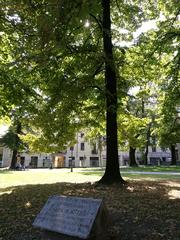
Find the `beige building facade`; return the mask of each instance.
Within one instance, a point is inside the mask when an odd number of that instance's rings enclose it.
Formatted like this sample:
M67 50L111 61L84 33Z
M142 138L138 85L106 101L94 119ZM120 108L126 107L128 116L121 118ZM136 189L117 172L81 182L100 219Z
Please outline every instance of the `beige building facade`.
M24 152L20 153L20 160L21 164L26 166L26 168L48 168L53 167L57 168L80 167L106 167L106 154L105 139L100 139L100 141L95 141L91 142L85 138L85 134L83 132L76 135L76 145L68 147L66 151L64 152L48 154L44 153L28 153ZM171 162L171 156L170 151L166 150L162 151L160 148L153 149L149 146L148 164L154 165L167 164ZM9 167L12 157L12 152L7 148L0 147L0 167ZM120 166L128 165L129 159L129 153L125 152L119 151L119 162ZM136 154L136 159L139 164L141 164L141 153L137 151ZM180 154L180 144L177 144L177 148ZM101 147L99 146L101 142ZM178 158L180 155L178 153Z

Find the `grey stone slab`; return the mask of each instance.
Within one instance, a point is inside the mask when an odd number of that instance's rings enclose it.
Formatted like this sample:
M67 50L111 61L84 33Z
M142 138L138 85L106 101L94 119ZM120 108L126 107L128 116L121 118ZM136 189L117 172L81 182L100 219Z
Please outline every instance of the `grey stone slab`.
M109 215L107 210L103 204L101 205L95 220L89 236L86 240L109 240L108 234L107 231L110 226L111 226L112 222L111 218ZM82 240L81 238L70 236L62 234L49 231L42 231L41 237L42 236L41 240Z
M54 232L48 231L43 230L41 234L41 240L81 240L80 238L66 235Z
M90 235L95 236L101 235L105 230L105 225L106 220L104 218L107 213L104 209L101 199L85 198L74 197L58 196L51 196L46 203L39 214L37 216L32 226L43 228L41 229L48 230L44 236L44 240L46 235L48 240L48 235L51 235L51 239L58 239L72 237L78 239L89 239ZM58 232L61 236L57 234Z

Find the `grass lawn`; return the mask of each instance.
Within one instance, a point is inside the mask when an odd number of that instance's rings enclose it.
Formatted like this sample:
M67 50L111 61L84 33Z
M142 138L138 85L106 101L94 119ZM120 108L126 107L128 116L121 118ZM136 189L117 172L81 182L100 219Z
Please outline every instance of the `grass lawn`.
M147 172L180 172L180 166L145 166L141 165L137 167L135 167L121 166L120 168L121 172L137 171L140 172L138 171ZM102 168L98 167L94 168L83 168L80 170L87 171L102 171Z
M127 171L143 171L147 172L145 171L150 172L180 172L180 166L140 166L138 167L122 167L121 170L122 172Z
M5 187L22 185L33 184L43 184L48 183L65 182L80 183L85 181L89 181L89 182L93 181L97 181L99 178L99 176L95 176L93 173L91 176L84 176L86 175L80 173L74 172L71 173L69 169L58 169L48 170L50 169L46 169L40 170L42 169L38 169L36 170L16 171L2 171L5 173L1 173L1 170L0 173L0 189ZM101 172L100 175L102 174Z
M0 189L13 186L32 184L40 184L62 182L69 182L76 183L87 182L91 182L98 181L103 174L104 170L97 168L82 168L80 169L78 168L73 170L72 174L69 169L52 169L54 170L46 169L37 169L22 171L12 171L6 170L0 171ZM148 168L129 168L127 168L122 168L121 173L125 180L129 179L130 180L159 180L163 179L170 180L180 180L180 175L170 175L165 173L172 172L171 166L169 172L167 167L163 169L164 174L158 174L154 175L150 174L142 175L139 172L145 171L143 172L159 172L159 166L156 171L154 166L152 171ZM180 172L180 168L178 166L176 172ZM128 173L132 171L138 171L137 173Z
M92 183L98 180L104 172L97 169L99 171L84 171L76 168L72 174L69 169L64 170L48 169L45 170L9 171L0 171L0 240L40 240L40 230L32 228L32 223L35 217L49 197L53 195L60 194L70 196L75 196L99 198L103 199L107 207L113 223L108 232L108 239L115 240L180 240L180 176L166 175L145 175L122 173L123 176L128 183L124 186L115 185L111 186L98 186Z

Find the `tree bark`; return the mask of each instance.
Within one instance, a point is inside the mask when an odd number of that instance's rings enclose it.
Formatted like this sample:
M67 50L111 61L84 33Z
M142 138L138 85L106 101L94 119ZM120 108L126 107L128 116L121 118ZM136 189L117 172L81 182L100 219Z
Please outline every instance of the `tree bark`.
M151 124L150 123L147 130L146 139L146 143L144 155L144 165L147 165L148 161L147 157L148 155L149 149L148 148L150 143L150 139L151 131L150 132L151 128Z
M14 150L13 148L13 153L12 157L11 164L10 168L13 169L17 168L16 167L17 159L18 149L19 151L20 140L18 134L22 133L21 132L21 124L18 120L17 122L16 131L15 135L16 133L15 141Z
M130 146L129 153L129 158L130 160L129 165L132 166L137 167L138 166L136 162L135 156L136 148L134 148Z
M10 169L11 167L11 169L15 169L17 161L17 155L18 151L16 149L14 150L13 151L11 163Z
M148 163L148 151L149 153L148 146L149 146L147 142L146 145L144 155L144 162L143 160L144 165L147 165Z
M119 165L118 153L117 130L117 81L114 63L112 46L111 31L110 8L110 0L102 0L103 19L102 23L103 43L104 50L105 66L105 79L106 101L106 140L107 146L106 151L106 167L105 172L103 176L98 183L108 184L119 183L123 183L125 182L122 178L120 174Z
M175 149L175 145L172 144L170 148L171 152L171 165L176 165L177 164L176 153Z
M102 159L102 136L98 136L98 149L99 161L99 165L102 169L103 166Z

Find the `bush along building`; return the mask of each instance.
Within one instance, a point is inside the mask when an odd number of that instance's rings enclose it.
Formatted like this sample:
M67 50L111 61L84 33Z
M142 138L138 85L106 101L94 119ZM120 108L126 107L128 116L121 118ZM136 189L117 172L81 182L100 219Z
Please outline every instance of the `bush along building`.
M18 153L18 158L21 165L25 165L27 169L28 168L58 168L81 167L105 167L106 163L106 153L105 138L102 138L102 142L104 142L103 146L100 148L97 140L92 142L86 139L84 133L78 133L76 136L77 140L75 146L69 146L65 152L53 153L54 154L38 153L30 153L24 152ZM170 164L171 160L171 155L169 150L163 150L159 148L154 148L149 147L148 158L148 165L166 165ZM0 167L9 167L12 157L12 153L9 149L4 147L0 147ZM119 160L120 166L129 166L129 153L125 152L119 151ZM142 164L142 154L137 151L136 154L136 160L137 164ZM178 147L180 151L180 144L177 144L177 159L178 159L177 163L178 165L180 162L178 158L178 154L180 156L178 153Z

